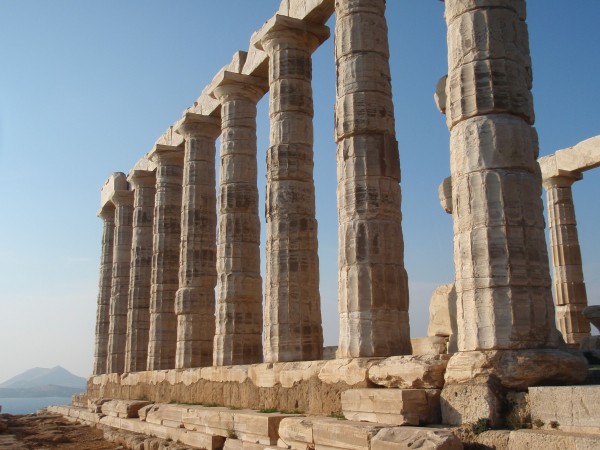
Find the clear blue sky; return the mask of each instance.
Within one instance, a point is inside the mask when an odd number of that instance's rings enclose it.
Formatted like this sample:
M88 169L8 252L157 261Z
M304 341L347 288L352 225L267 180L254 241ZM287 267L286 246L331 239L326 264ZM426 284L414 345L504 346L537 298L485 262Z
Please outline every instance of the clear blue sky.
M97 217L100 186L113 171L127 172L193 100L236 50L247 50L250 34L277 11L279 0L125 0L0 0L0 247L0 382L33 366L51 367L59 364L83 377L91 373L101 231L101 222ZM405 256L410 282L412 336L426 335L429 297L437 285L453 281L451 219L438 205L437 186L449 173L448 133L443 116L437 112L432 97L436 81L447 72L443 3L437 0L388 0L388 13L397 133L401 151ZM542 156L599 134L600 76L600 0L529 0L529 22L534 73L534 96ZM335 150L332 125L335 96L335 71L331 39L314 54L315 146L317 209L320 231L321 288L326 345L337 343L337 234ZM600 242L598 238L600 173L589 173L573 187L590 304L600 304ZM267 97L259 105L259 183L264 185L264 164L268 138Z

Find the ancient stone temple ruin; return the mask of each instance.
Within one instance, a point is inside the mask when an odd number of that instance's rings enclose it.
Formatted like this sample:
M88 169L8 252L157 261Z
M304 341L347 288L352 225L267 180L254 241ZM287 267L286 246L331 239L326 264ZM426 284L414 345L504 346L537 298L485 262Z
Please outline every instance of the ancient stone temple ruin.
M585 170L600 166L600 143L598 137L539 160L531 90L532 81L525 0L445 0L445 16L448 32L448 75L439 84L436 98L450 131L451 176L439 188L443 206L453 217L455 282L437 290L432 301L429 337L411 340L401 218L400 166L392 97L385 0L286 0L270 19L250 37L248 52L237 52L195 101L128 173L115 172L102 187L100 217L103 223L94 366L86 394L58 411L84 421L136 433L123 441L138 443L151 436L202 448L254 449L275 448L406 449L419 440L437 449L463 448L450 429L423 427L432 424L459 425L484 421L488 426L501 427L522 408L542 424L560 416L562 430L589 433L564 437L565 446L600 445L598 387L535 387L580 384L588 377L588 362L576 348L590 338L590 326L582 313L587 304L570 186ZM337 74L334 135L337 143L339 345L334 359L324 357L319 286L319 263L313 175L313 113L311 54L333 33ZM264 95L269 97L270 138L266 166L266 274L260 271L260 225L257 171L256 104ZM541 430L506 431L507 448L534 448L548 436ZM555 296L546 244L542 186L547 190ZM589 412L561 410L561 402L568 400ZM335 14L334 32L324 24ZM216 186L215 162L221 172Z

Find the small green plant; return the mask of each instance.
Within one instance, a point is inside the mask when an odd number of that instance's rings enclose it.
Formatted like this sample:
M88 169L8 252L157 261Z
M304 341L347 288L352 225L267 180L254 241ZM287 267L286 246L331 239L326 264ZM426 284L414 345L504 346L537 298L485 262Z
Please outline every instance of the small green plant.
M537 428L542 428L545 424L542 420L538 419L536 419L533 421L533 425Z
M258 412L263 413L274 413L279 411L275 408L263 408L258 411Z
M491 429L490 422L491 421L487 418L480 418L471 426L473 434L478 435L482 433Z
M242 409L241 407L237 406L229 406L228 408L231 410L238 410Z
M343 412L341 411L336 411L330 413L329 417L335 418L339 420L346 420L346 419Z
M558 429L560 425L559 422L555 421L551 421L550 423L550 427L553 429Z
M238 437L234 429L228 428L227 431L227 438L230 439L234 439L232 440L238 439Z
M211 408L212 407L217 407L221 406L220 404L212 402L208 402L210 403L201 403L200 405L202 406Z
M287 410L280 410L279 412L282 414L303 414L303 412L298 410L289 411Z

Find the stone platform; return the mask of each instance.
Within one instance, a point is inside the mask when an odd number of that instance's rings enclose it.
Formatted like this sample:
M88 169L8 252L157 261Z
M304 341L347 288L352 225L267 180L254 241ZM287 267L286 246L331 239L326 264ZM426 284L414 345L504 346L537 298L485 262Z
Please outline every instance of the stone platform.
M297 411L307 414L327 415L342 412L341 393L349 389L380 387L407 389L441 389L444 382L444 374L449 355L413 355L384 358L362 358L280 363L272 363L141 372L125 374L108 374L91 377L88 381L87 394L88 399L107 398L133 400L145 399L150 402L224 405L229 407L255 409L274 408L280 411Z

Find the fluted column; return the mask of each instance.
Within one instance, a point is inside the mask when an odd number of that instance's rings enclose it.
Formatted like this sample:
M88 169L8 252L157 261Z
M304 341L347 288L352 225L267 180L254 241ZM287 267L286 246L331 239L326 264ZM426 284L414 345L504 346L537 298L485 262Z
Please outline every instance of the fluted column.
M115 222L115 209L113 203L106 203L97 214L103 221L100 268L96 322L93 375L98 375L107 373L108 341L110 322L110 302L112 283L112 272Z
M448 27L449 63L446 114L451 136L450 141L454 232L454 253L456 278L459 351L503 349L534 348L557 345L547 252L545 242L540 170L536 160L538 153L537 133L533 127L534 117L531 89L532 80L524 0L446 0L446 19Z
M134 170L129 177L129 181L134 194L133 232L132 241L128 312L127 319L127 333L125 363L125 372L134 372L147 370L148 342L150 323L150 304L153 240L153 228L154 208L156 189L156 173L140 170Z
M401 219L400 167L392 98L385 0L338 0L336 6L335 52L337 69L336 134L337 144L339 238L338 275L338 295L340 319L340 337L337 357L342 358L411 354L410 333L408 311L409 301L407 275L404 266L404 248Z
M213 365L252 364L262 362L263 357L262 344L263 323L262 318L262 279L260 269L260 222L258 210L256 126L257 103L267 90L267 80L225 71L213 94L221 103L221 129L219 209L217 248L217 273L218 277L217 292L216 327L214 342Z
M115 191L111 199L115 206L115 221L111 295L110 304L110 322L108 348L108 373L122 373L124 369L126 340L127 324L127 310L129 289L132 237L133 204L134 196L133 191Z
M269 57L269 72L270 94L269 109L271 130L267 161L267 192L266 219L267 225L264 330L264 360L268 362L321 359L323 342L320 305L318 248L313 171L313 131L312 68L311 53L330 35L327 27L277 15L265 25L255 40L256 45L266 51Z
M589 321L583 316L583 311L587 306L587 297L583 274L581 253L580 248L571 185L583 177L578 173L579 177L559 176L544 180L544 185L547 191L548 221L553 269L554 295L557 325L566 343L579 347L579 343L586 337L590 335L591 330Z
M214 314L215 310L216 262L216 201L215 178L215 141L220 131L220 122L219 118L187 113L177 132L185 138L185 152L183 182L183 201L181 213L181 247L179 277L179 288L177 292L175 308L177 316L177 339L176 368L184 368L210 366L212 362L213 344L215 324Z
M178 278L181 229L181 210L183 159L184 153L182 148L162 145L156 145L151 155L157 165L156 174L156 190L153 225L153 247L150 306L150 325L147 370L173 369L175 365L177 326L177 318L175 312L175 297L179 285Z

